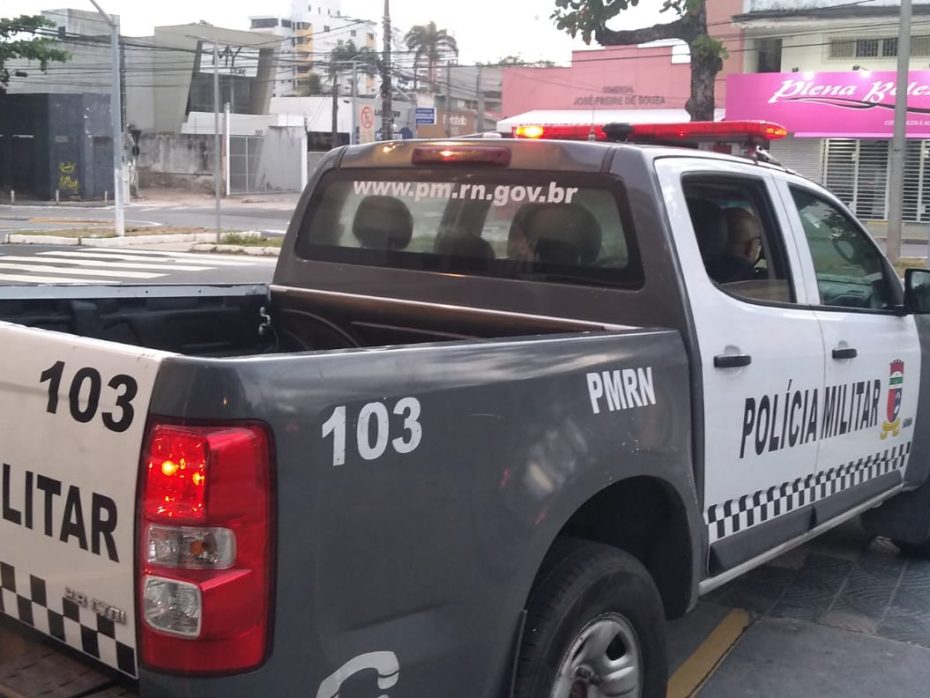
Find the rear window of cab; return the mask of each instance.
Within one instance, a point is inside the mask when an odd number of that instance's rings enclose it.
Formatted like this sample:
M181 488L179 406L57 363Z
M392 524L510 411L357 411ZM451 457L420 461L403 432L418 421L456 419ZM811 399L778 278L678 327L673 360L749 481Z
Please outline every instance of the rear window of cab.
M313 196L297 239L297 254L303 258L338 263L560 283L605 286L634 289L643 286L643 273L623 182L611 176L515 171L445 170L332 171L324 177Z

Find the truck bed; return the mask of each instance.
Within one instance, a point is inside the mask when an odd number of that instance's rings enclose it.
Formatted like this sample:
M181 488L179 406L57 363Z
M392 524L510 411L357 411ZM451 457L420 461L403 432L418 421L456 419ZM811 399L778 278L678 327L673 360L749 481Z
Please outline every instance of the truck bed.
M0 290L0 321L196 357L235 357L261 354L360 348L600 330L608 328L603 324L434 304L417 303L365 296L250 284L246 285L85 287L77 288L29 289L28 293L16 288Z

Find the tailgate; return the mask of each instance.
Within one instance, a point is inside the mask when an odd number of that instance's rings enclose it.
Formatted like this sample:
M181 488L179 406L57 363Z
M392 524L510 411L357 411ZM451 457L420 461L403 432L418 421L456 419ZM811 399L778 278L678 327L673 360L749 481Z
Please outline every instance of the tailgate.
M134 516L137 476L149 401L159 365L167 353L0 322L0 584L0 611L130 676L137 674L134 577Z

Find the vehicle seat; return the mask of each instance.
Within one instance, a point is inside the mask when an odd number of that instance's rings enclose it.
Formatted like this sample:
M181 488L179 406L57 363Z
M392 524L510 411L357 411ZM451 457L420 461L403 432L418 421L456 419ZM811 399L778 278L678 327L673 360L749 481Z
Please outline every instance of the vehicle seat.
M601 247L601 229L596 219L585 207L578 204L527 204L517 211L512 222L508 242L508 253L511 258L528 259L544 263L575 266L590 265L598 259Z
M401 200L388 196L367 196L360 203L355 214L352 230L362 247L371 249L404 250L411 242L413 230L413 218L407 206Z
M495 254L492 245L481 237L470 233L447 234L437 237L434 247L434 252L439 255L494 260Z
M726 279L725 259L728 241L728 230L725 216L722 209L714 203L703 199L689 198L687 202L699 249L708 275L714 281L721 284Z

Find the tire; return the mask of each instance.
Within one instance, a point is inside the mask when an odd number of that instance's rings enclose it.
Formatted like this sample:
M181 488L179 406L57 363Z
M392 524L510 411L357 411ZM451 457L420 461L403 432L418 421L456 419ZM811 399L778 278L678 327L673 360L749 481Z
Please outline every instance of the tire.
M893 539L892 542L898 547L902 554L911 557L922 558L926 559L930 558L930 539L919 544L910 543Z
M556 542L543 565L529 597L526 620L516 674L515 698L591 698L595 696L633 698L665 698L667 679L665 620L661 598L649 573L637 559L624 552L602 544L565 539Z

